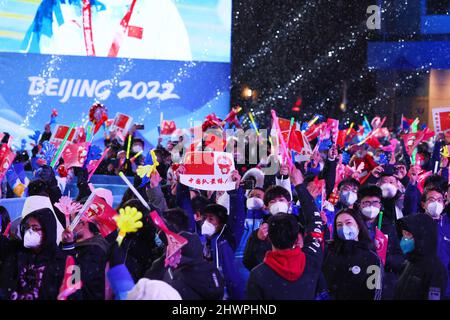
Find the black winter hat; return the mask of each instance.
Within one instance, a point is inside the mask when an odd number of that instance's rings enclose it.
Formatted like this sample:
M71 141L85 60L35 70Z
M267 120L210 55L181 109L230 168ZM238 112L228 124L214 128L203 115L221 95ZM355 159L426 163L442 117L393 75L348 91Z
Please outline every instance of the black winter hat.
M210 204L205 207L204 214L212 214L216 216L220 221L222 224L226 224L227 222L228 217L227 210L224 206L217 204Z

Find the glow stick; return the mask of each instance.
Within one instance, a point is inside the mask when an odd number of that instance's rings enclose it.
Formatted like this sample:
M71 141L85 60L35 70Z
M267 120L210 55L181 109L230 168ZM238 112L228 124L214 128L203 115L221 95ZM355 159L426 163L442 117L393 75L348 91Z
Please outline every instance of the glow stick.
M257 126L252 113L250 111L248 114L251 122L257 134L258 137L260 134Z
M123 173L124 172L119 172L119 175L122 179L132 191L135 195L145 207L149 210L151 210L148 204L147 203L140 194L130 182L127 178Z
M433 173L435 174L439 171L438 170L439 161L435 161L435 164Z
M128 138L127 150L126 157L127 161L129 158L130 151L131 145L131 137L133 136L129 135Z
M309 123L308 121L308 128L314 124L319 118L319 116L315 116Z
M132 161L133 160L140 156L143 152L142 150L140 151L136 154L136 155L132 157Z
M92 200L95 196L96 194L93 192L92 192L77 215L72 222L69 227L70 232L71 231L75 230L74 229L78 224L81 220L85 212L88 208L90 205Z
M162 125L163 119L163 112L160 112L160 125Z
M60 155L62 152L64 148L69 136L71 132L75 126L75 123L72 123L72 124L65 136L56 153L50 165L53 169L58 160L59 160Z
M346 135L349 135L351 131L352 127L353 129L354 123L353 121L350 125L349 129L347 130Z

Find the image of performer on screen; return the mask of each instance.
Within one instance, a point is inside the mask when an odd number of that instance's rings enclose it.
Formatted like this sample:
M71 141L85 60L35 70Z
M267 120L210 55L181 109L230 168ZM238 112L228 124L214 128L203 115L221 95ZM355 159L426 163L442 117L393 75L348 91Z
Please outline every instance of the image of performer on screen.
M184 22L173 1L169 0L110 0L106 1L90 0L43 0L40 4L33 20L23 40L21 49L25 52L35 53L111 57L117 57L170 60L192 60L189 38Z

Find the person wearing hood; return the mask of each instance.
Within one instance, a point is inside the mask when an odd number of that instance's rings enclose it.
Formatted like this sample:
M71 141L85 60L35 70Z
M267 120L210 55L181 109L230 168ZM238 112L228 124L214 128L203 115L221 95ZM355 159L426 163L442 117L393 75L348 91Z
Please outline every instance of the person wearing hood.
M429 214L418 214L403 218L399 222L403 236L400 243L402 250L406 256L407 263L396 285L394 298L397 300L440 300L444 298L448 279L448 271L439 259L437 255L437 247L438 239L436 224Z
M0 300L56 300L61 285L64 277L66 255L57 247L56 240L56 223L53 212L48 207L31 212L22 219L20 226L20 231L22 240L10 240L0 234L0 258L2 268L0 274Z
M69 299L86 300L105 300L105 269L108 256L109 244L100 234L96 225L92 222L82 219L74 229L72 233L67 227L62 236L62 248L65 253L74 257L77 265L80 267L81 274L82 288Z
M393 225L393 224L383 219L382 207L381 202L382 196L382 192L380 188L374 185L369 185L361 188L358 192L358 204L359 210L369 232L370 237L374 243L377 243L376 237L378 229L387 237L388 243L385 266L384 267L384 276L382 296L382 300L389 300L393 299L394 290L395 284L404 264L405 259L401 250L396 230Z
M215 265L211 262L206 261L203 257L203 247L200 239L197 234L188 232L189 219L186 213L180 208L166 210L163 214L162 217L167 227L172 231L187 239L188 243L181 248L181 259L178 265L173 267L165 267L164 262L166 257L165 253L158 259L154 261L151 267L145 274L145 278L164 281L177 290L181 296L183 300L219 300L223 298L224 294L224 282L222 277ZM159 229L158 236L167 247L167 238L163 232Z
M352 209L344 209L336 214L333 226L333 239L327 243L325 258L323 264L323 271L331 296L335 300L380 300L382 291L383 279L383 265L375 250L374 246L364 222L358 212Z
M58 209L54 207L48 193L48 188L44 180L40 179L36 179L31 181L28 187L28 196L25 200L21 215L22 219L26 217L30 213L37 210L46 208L52 212L55 222L56 226L55 239L56 244L59 244L61 241L61 235L64 230L65 222L65 216Z
M303 177L298 169L294 168L291 174L291 181L296 187L302 206L307 209L302 211L305 222L305 228L304 237L300 231L300 227L295 217L285 212L281 212L271 216L268 221L268 238L273 248L266 253L262 263L252 269L247 285L247 298L255 300L311 300L315 298L321 271L321 266L323 254L321 244L323 237L323 225L321 215L315 208L314 199L308 192L303 183Z
M421 205L424 210L425 214L429 215L435 222L437 230L437 254L440 260L446 269L450 280L450 216L443 214L444 206L444 195L440 188L432 187L430 188L425 188L425 192L422 197ZM448 282L446 292L443 294L446 299L450 299L450 282Z

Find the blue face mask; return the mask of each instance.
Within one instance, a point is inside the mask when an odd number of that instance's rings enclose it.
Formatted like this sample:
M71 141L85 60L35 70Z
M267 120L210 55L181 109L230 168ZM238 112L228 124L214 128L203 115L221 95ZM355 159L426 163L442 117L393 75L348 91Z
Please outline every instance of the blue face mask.
M400 246L403 253L405 254L409 253L413 251L415 247L415 244L414 239L411 239L403 237L400 242Z
M343 240L357 240L358 238L359 231L358 230L355 226L348 226L344 225L343 227L337 229L337 233L339 238Z

